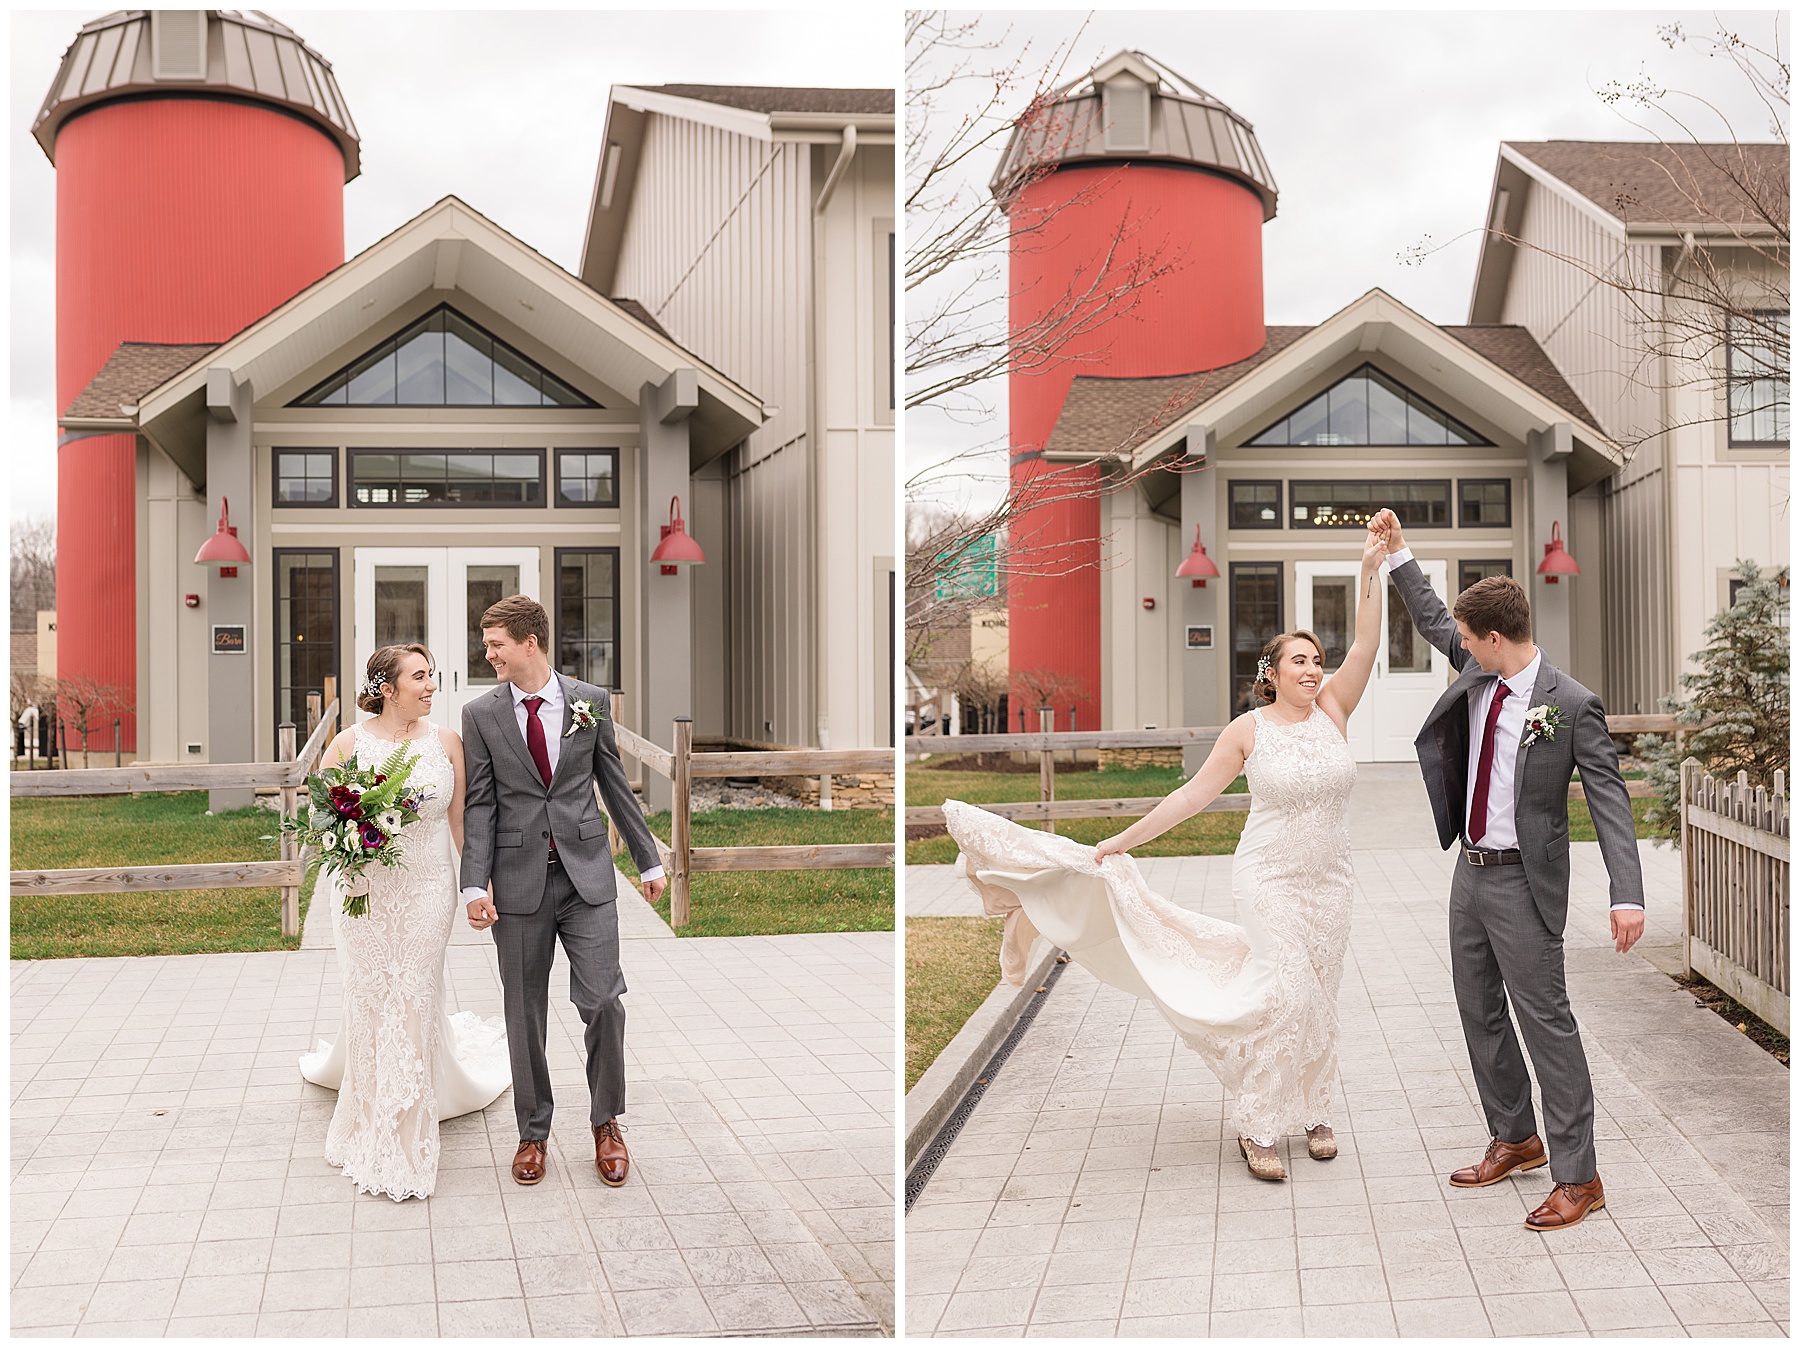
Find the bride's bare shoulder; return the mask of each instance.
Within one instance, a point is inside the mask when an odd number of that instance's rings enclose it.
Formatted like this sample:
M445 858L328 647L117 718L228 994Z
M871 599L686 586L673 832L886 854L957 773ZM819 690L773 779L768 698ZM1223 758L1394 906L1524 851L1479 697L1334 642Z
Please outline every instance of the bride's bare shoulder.
M460 735L454 730L448 727L436 727L437 733L440 741L446 752L454 756L462 754L462 741Z
M1241 751L1247 756L1254 746L1255 736L1255 711L1246 711L1232 720L1221 734L1220 743L1227 744Z

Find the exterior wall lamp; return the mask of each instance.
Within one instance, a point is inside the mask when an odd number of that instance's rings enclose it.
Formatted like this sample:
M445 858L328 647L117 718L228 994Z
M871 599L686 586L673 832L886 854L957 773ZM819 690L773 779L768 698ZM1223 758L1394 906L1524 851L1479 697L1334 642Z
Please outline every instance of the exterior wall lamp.
M661 540L651 555L650 562L660 564L662 575L676 575L681 566L703 564L706 559L703 551L695 540L687 534L678 495L671 498L670 521L661 527Z
M1200 527L1197 523L1195 533L1195 542L1189 556L1181 563L1175 574L1177 578L1192 578L1194 588L1205 588L1207 578L1218 578L1220 573L1215 563L1209 558L1201 541Z
M1553 521L1551 540L1544 545L1545 556L1537 569L1537 575L1544 577L1547 584L1557 584L1560 576L1575 576L1580 574L1578 565L1570 554L1565 550L1560 531L1560 521Z
M237 565L248 565L252 558L237 537L237 529L229 523L229 499L221 496L221 511L215 535L206 541L195 555L194 561L198 564L220 564L220 577L237 577Z

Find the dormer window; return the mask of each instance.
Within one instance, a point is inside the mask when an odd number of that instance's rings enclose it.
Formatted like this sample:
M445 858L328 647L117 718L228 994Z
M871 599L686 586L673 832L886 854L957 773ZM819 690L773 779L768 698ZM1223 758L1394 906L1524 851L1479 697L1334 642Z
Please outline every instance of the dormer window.
M598 407L593 401L446 304L436 309L295 399L293 406L411 406Z
M1132 75L1120 75L1102 85L1102 108L1104 143L1107 150L1145 152L1150 149L1150 87Z
M1367 363L1246 443L1252 446L1338 446L1485 445L1490 443L1467 426Z

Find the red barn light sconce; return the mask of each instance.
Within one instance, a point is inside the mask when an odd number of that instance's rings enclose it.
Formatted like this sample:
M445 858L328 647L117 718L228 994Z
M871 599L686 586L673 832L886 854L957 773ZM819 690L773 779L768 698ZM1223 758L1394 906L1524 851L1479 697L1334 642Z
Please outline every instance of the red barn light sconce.
M200 596L197 594L184 594L184 605L189 608L198 608L200 604Z
M1537 569L1537 574L1545 578L1547 584L1556 584L1561 576L1575 576L1580 574L1578 565L1570 554L1565 550L1560 531L1560 521L1553 521L1551 540L1544 545L1545 556Z
M1201 541L1200 527L1197 523L1193 548L1188 557L1180 565L1175 573L1177 578L1192 578L1194 588L1205 588L1207 578L1218 578L1220 573L1215 563L1209 558Z
M215 534L199 550L194 559L197 564L217 564L221 566L220 577L236 577L237 566L250 563L251 557L237 537L237 529L229 523L229 499L221 496L221 512Z
M705 563L704 552L693 538L687 534L678 496L673 496L671 500L670 521L661 527L661 540L649 559L653 563L660 564L662 575L676 575L681 566Z

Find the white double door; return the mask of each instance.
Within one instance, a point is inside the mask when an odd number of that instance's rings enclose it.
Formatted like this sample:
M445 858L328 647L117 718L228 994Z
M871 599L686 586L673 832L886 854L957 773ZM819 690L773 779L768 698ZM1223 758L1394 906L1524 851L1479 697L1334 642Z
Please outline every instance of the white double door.
M1383 576L1385 599L1380 645L1369 684L1349 722L1349 744L1357 761L1406 761L1414 758L1414 740L1437 699L1447 686L1449 659L1419 635L1391 577ZM1296 562L1297 625L1318 635L1325 647L1327 675L1336 670L1354 639L1360 565L1358 561ZM1447 563L1442 560L1420 560L1419 565L1441 599L1446 597Z
M439 687L430 720L442 727L459 728L463 705L498 682L484 655L480 617L491 604L514 594L539 598L539 548L358 548L354 550L356 674L359 680L370 656L381 646L418 642L434 652Z

